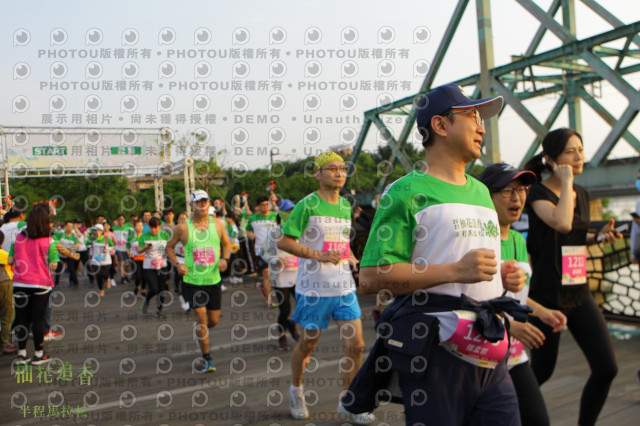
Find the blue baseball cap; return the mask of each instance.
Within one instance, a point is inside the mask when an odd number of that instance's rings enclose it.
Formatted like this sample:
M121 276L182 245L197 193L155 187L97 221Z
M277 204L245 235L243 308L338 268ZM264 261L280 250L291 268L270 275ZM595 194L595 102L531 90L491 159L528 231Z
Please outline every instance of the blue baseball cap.
M482 119L487 119L492 117L499 113L503 106L504 101L502 96L475 100L470 99L464 92L461 86L454 83L450 83L436 88L424 96L420 101L417 114L417 127L424 129L429 125L433 116L441 115L450 109L462 109L472 107L476 107Z

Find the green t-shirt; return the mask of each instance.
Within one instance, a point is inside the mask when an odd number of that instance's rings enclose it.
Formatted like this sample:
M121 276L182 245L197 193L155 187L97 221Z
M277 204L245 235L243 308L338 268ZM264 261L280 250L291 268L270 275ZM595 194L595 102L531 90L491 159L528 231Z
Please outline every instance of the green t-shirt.
M126 252L127 244L130 233L130 228L131 228L130 224L126 224L121 227L116 225L112 226L112 231L115 237L115 243L116 251L122 252Z
M144 247L144 238L143 240L144 232L140 236L136 236L135 230L134 232L130 234L127 243L127 247L130 251L132 257L137 256L144 256L144 254L139 254L138 249Z
M425 265L456 263L472 249L489 249L495 252L496 258L500 258L499 222L488 189L473 177L466 175L467 181L464 185L450 184L419 171L413 171L390 185L381 198L361 261L361 267L372 267L398 263L407 263ZM477 300L485 300L500 296L502 292L501 274L495 274L492 280L473 284L447 283L429 289L430 293L457 296L464 294Z
M273 212L270 212L265 216L259 213L255 213L249 217L246 228L246 230L254 232L255 238L255 244L254 249L256 256L261 256L261 251L269 229L277 224L276 219L277 213Z
M341 259L339 263L319 262L313 259L299 259L296 292L307 296L332 297L355 291L355 284L353 280L348 262L350 254L351 206L345 198L339 197L338 204L332 204L326 201L315 192L302 199L295 207L282 230L282 234L293 237L302 245L316 251L325 252L329 250L338 250L341 254Z

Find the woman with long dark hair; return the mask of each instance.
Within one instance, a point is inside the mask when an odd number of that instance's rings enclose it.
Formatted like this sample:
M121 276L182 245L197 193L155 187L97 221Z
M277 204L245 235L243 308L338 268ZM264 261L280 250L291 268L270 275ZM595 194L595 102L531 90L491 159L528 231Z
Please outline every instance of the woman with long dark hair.
M583 390L580 406L578 425L594 425L607 397L610 385L617 373L617 366L611 337L602 314L590 292L586 277L587 246L603 241L611 242L618 238L613 219L603 228L594 234L588 232L590 220L589 194L586 189L574 183L574 176L582 173L585 158L582 139L578 133L568 127L549 132L542 141L543 152L537 155L525 167L536 174L538 182L531 187L527 199L530 226L527 244L532 262L532 273L529 297L543 306L562 311L566 316L569 330L585 355L591 369L591 374ZM545 344L531 351L531 366L540 385L550 378L554 370L559 349L560 333L554 333L551 327L532 316L530 322L545 334ZM551 172L543 181L540 177L544 171Z
M45 314L54 282L51 274L56 270L59 259L56 243L50 235L50 227L49 212L40 205L36 205L27 218L27 227L18 234L9 254L8 264L14 264L13 291L16 309L15 330L18 343L18 364L27 364L27 358L26 344L31 329L33 333L35 352L30 361L32 365L40 365L49 362L44 350Z

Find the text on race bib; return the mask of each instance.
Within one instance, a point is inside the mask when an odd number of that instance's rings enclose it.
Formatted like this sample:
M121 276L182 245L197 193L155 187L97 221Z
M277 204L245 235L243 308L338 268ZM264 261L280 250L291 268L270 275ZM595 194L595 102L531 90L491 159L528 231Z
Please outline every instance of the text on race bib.
M586 246L562 246L562 285L573 285L586 283L586 266L587 250Z

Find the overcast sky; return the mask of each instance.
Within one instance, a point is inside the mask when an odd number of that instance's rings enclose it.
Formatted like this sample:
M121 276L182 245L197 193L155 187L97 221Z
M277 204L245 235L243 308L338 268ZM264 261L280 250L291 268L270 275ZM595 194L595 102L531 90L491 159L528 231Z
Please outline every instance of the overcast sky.
M207 145L227 152L218 159L226 166L260 167L270 162L264 147L278 149L276 160L292 160L336 145L351 143L360 130L363 112L391 99L398 99L417 92L457 2L452 0L391 2L331 1L228 2L196 1L111 1L102 5L87 1L15 2L4 4L5 23L0 29L3 62L0 66L0 124L6 126L49 126L174 128L180 135L203 128L212 136ZM492 4L495 65L502 65L526 50L539 23L514 1L494 0ZM479 72L475 4L472 0L436 79L436 86ZM533 132L509 109L499 121L502 160L517 164L533 138ZM591 156L610 128L583 104L583 131L587 156ZM609 30L610 26L577 0L578 39ZM624 0L606 0L607 8L627 24L640 19L640 4ZM595 90L601 102L617 117L628 103L613 87L605 84ZM558 95L550 95L526 103L542 123ZM618 158L635 154L623 140L612 154ZM548 34L538 52L561 45L558 39ZM381 139L371 131L364 150L374 150ZM555 127L569 123L565 111ZM640 78L631 75L627 80L637 88ZM630 129L640 135L638 119ZM57 123L62 113L67 117L67 123ZM86 120L93 114L99 121L95 124ZM538 1L545 10L551 1ZM139 114L140 123L132 121Z

